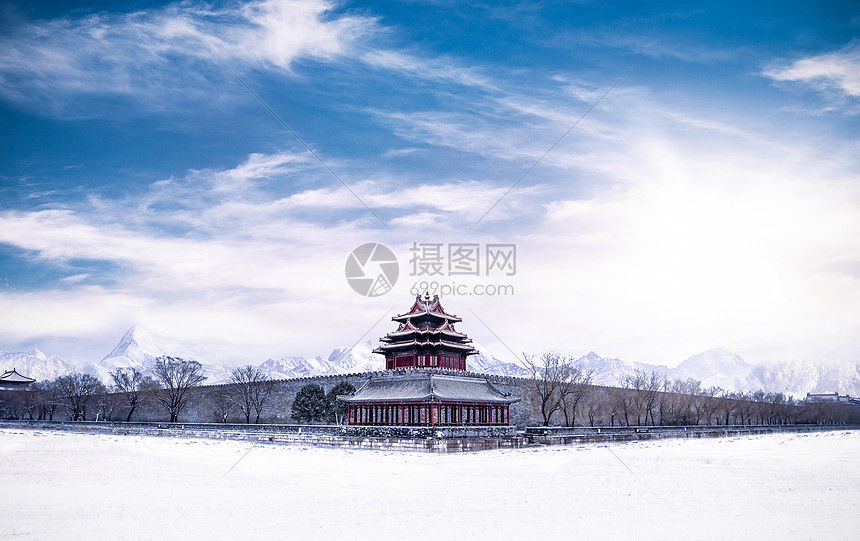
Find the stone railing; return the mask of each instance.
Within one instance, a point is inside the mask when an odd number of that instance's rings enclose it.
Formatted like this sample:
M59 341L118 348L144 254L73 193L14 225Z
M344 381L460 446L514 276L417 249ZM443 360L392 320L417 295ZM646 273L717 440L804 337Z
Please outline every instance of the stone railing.
M544 444L570 444L586 442L611 441L628 441L667 438L692 438L766 434L782 432L807 432L837 430L853 430L860 429L859 425L713 425L709 426L642 426L608 427L526 427L524 434L529 443Z
M202 438L335 447L353 447L373 449L394 449L439 452L461 452L503 448L520 447L525 443L525 439L517 436L515 426L436 427L373 426L242 424L111 422L31 421L0 421L0 428L21 428L49 430L60 430L89 433Z

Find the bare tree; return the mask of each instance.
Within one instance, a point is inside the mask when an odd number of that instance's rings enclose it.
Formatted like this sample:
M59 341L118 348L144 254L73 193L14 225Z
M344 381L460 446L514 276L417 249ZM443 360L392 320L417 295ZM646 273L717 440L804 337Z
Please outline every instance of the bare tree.
M65 376L59 377L55 380L56 386L66 400L66 405L69 411L71 421L86 420L86 406L91 397L101 392L104 392L104 385L96 378L89 374L73 374Z
M217 421L221 423L226 423L229 415L236 403L232 392L229 391L227 385L219 385L214 390L211 396L212 400L213 408Z
M720 404L719 397L723 391L720 387L713 386L701 391L701 395L697 397L696 402L694 407L696 411L696 425L700 420L704 420L706 425L711 425L711 420L713 419Z
M114 383L114 390L124 395L130 408L125 422L130 422L132 416L135 410L147 393L158 388L158 383L149 376L144 376L140 371L133 367L119 367L109 373Z
M605 391L599 390L592 386L587 393L586 401L586 413L589 420L589 426L594 427L598 419L608 400Z
M95 420L111 421L113 418L114 412L116 405L116 396L109 393L107 388L103 386L101 391L96 396L96 413Z
M562 388L569 381L572 367L572 363L569 357L563 356L555 352L549 352L541 355L540 359L535 359L534 355L524 354L526 367L531 374L532 387L540 404L543 426L548 426L554 414L561 407L562 393Z
M571 365L569 369L569 375L559 386L560 408L563 414L565 422L565 426L574 426L576 421L576 412L578 406L587 393L593 376L593 371L583 371L581 368Z
M236 403L246 418L246 423L250 424L250 418L252 411L256 413L255 424L259 423L260 415L266 401L272 392L274 383L262 369L249 365L233 369L230 380L234 385L237 395Z
M40 419L53 420L53 415L60 404L61 398L59 390L55 380L47 380L39 383L39 391L40 406L41 410L39 416Z
M177 422L179 415L186 405L188 400L190 391L204 381L206 377L202 372L202 367L199 362L166 356L157 358L154 371L157 379L164 389L156 396L168 411L170 416L170 422Z
M614 426L616 418L623 414L624 422L625 426L630 426L629 415L634 407L634 402L633 395L629 389L621 388L613 388L610 394L611 417L610 418L611 426ZM619 426L622 420L619 417Z
M727 391L723 391L718 408L720 415L724 420L724 424L727 425L731 424L731 417L737 413L737 400L735 400L734 393Z
M337 401L337 397L341 395L349 395L355 393L356 389L352 384L346 381L342 381L330 389L326 395L327 407L327 414L329 422L333 422L336 424L342 424L347 416L347 403Z
M632 375L628 376L622 380L622 386L633 390L634 394L632 404L637 416L637 424L643 424L647 425L649 416L651 417L652 426L656 424L654 417L654 409L657 404L659 392L664 388L666 379L664 375L655 371L648 373L640 369L636 369Z
M754 405L751 399L751 393L742 391L731 393L736 405L734 412L736 421L739 419L741 425L747 424L751 424L751 418L754 412Z
M701 394L701 382L692 378L688 378L683 380L675 380L672 385L672 392L677 395L676 408L673 414L673 424L692 424L692 419L694 415L694 403L697 396Z
M33 383L30 388L21 392L22 406L27 413L29 420L34 420L34 414L38 415L38 411L40 404L40 389L38 383Z
M633 374L625 376L621 379L621 388L630 390L630 406L629 410L636 415L636 424L642 426L642 414L645 413L645 419L646 425L648 415L646 409L646 386L647 376L644 370L636 369Z

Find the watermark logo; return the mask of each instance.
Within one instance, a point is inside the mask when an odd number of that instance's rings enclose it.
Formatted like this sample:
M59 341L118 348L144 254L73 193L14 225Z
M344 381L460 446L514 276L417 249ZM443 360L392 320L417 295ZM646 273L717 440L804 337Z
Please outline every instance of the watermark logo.
M376 243L366 243L354 249L348 256L345 267L346 278L352 289L363 296L374 297L383 295L391 290L396 283L399 276L399 265L395 255L387 246Z
M501 244L457 243L419 243L415 242L410 249L411 276L450 276L488 276L495 275L512 276L516 275L516 244L511 243Z
M512 243L423 243L413 242L405 259L407 263L404 272L415 279L408 290L414 295L429 294L467 296L509 296L514 294L514 287L509 280L517 274L517 245ZM377 297L389 292L396 284L400 271L397 257L387 246L376 243L366 243L353 250L348 256L345 269L347 281L356 292L367 297Z

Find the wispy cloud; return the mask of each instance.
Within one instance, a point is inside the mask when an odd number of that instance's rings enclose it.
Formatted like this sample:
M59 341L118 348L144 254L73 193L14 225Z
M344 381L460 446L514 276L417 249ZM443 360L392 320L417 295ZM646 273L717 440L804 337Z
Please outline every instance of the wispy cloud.
M386 50L375 50L364 53L360 58L366 63L378 69L389 70L408 75L413 78L443 82L472 87L477 87L486 91L494 91L499 89L491 78L481 74L476 69L461 66L459 60L443 57L428 58L408 54L400 51Z
M55 115L75 102L75 95L133 96L154 108L164 107L166 96L187 103L194 99L198 90L212 100L211 91L204 82L215 71L223 71L217 63L231 63L236 69L271 68L289 71L298 58L331 59L351 54L354 43L374 28L375 22L372 18L346 15L330 16L332 4L324 0L264 0L245 4L229 3L218 8L202 2L178 2L162 8L117 14L71 15L60 19L15 25L0 41L0 95L8 101L31 108L47 105Z
M855 40L837 51L802 58L788 63L782 61L774 63L763 71L763 75L776 81L787 82L796 82L818 91L825 92L837 101L830 108L841 108L846 102L854 104L845 111L858 114L857 100L860 96L860 41Z
M613 48L654 59L667 58L674 58L688 63L705 64L710 64L727 61L736 56L736 52L711 46L707 47L688 40L680 41L678 36L664 37L654 33L644 33L638 29L624 30L623 26L602 29L598 31L583 31L556 35L549 39L549 43L567 46L575 44L596 49Z

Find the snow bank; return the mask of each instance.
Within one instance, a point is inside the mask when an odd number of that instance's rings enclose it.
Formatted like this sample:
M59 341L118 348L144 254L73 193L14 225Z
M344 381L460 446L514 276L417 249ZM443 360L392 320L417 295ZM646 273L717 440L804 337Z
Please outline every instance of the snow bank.
M657 539L856 539L860 509L860 434L856 432L789 434L714 440L666 440L620 444L495 451L463 455L436 455L252 445L241 442L8 430L0 430L0 454L6 467L0 503L5 515L0 536L28 539L292 539L348 537L352 539L538 539L556 535L566 538Z

